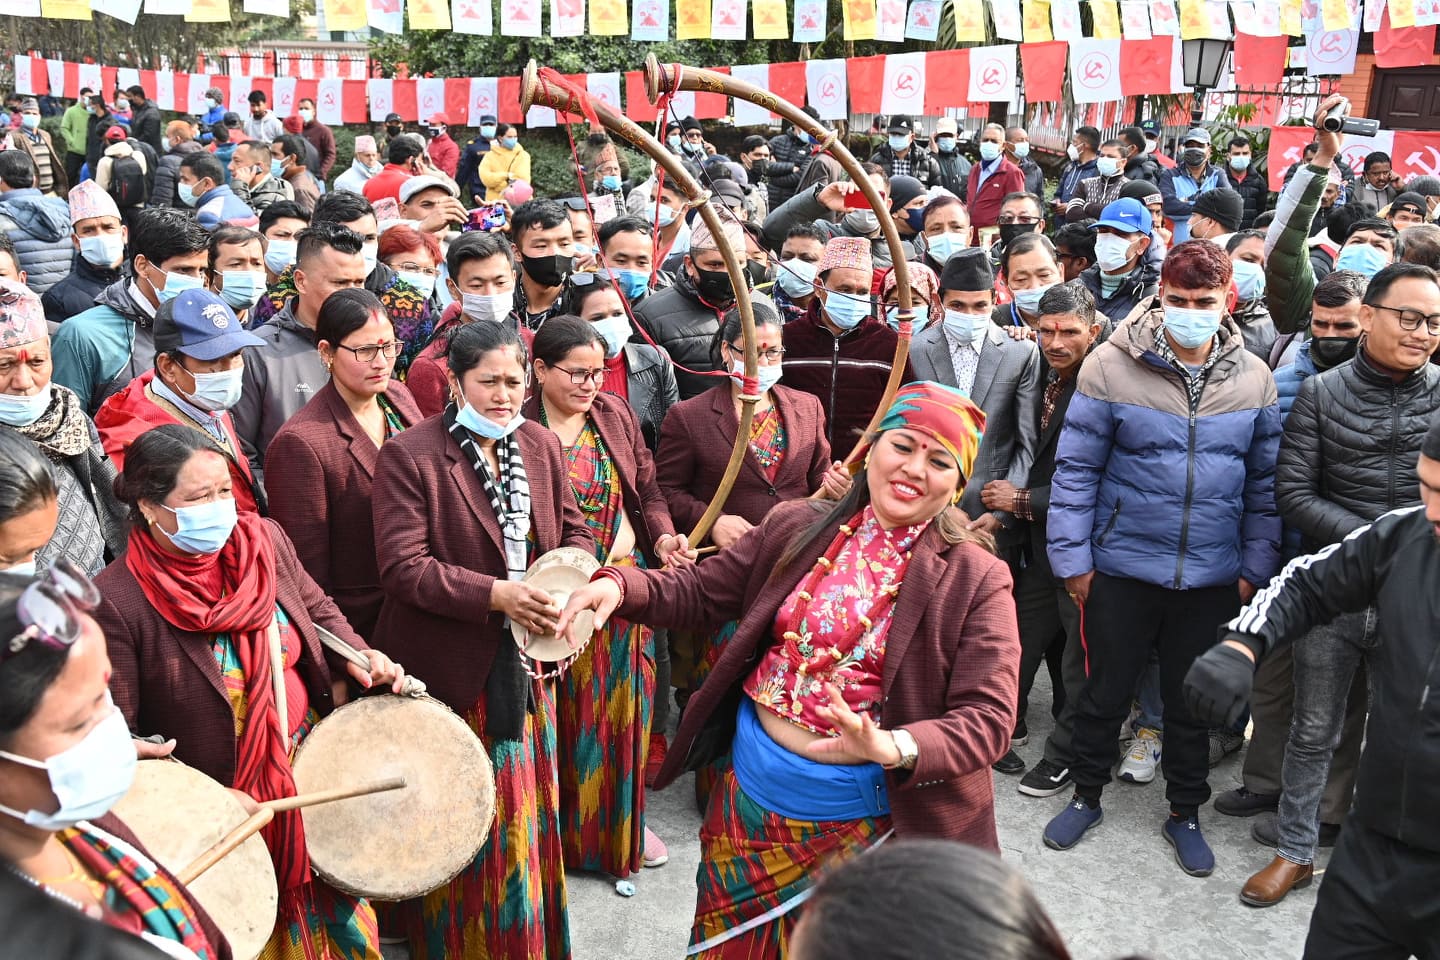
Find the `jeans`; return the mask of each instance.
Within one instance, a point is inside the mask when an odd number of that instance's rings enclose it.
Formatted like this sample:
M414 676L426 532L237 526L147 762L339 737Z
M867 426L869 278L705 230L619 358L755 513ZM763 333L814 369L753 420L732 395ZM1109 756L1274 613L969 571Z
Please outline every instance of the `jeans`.
M1136 686L1147 667L1152 650L1158 652L1165 738L1162 766L1167 783L1166 794L1175 814L1190 815L1208 800L1208 729L1189 715L1182 693L1183 679L1196 657L1217 643L1217 628L1240 608L1236 585L1178 590L1096 572L1082 616L1082 632L1089 659L1089 675L1078 699L1073 742L1075 792L1088 799L1098 800L1118 758L1117 731L1128 711Z
M1136 732L1142 727L1163 734L1164 726L1164 701L1161 694L1159 656L1152 653L1149 664L1142 675L1136 694L1139 710L1139 714L1134 725Z
M1361 613L1342 615L1330 623L1313 629L1294 643L1294 712L1282 768L1282 789L1278 813L1279 855L1294 863L1312 863L1318 840L1318 811L1330 769L1331 757L1339 745L1349 702L1357 702L1362 718L1368 698L1364 660L1377 639L1374 608Z

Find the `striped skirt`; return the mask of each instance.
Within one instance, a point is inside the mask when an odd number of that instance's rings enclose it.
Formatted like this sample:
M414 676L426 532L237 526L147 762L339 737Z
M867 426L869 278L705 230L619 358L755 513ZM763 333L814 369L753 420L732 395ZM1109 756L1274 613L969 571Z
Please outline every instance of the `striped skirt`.
M411 960L565 960L570 954L566 888L558 819L558 790L553 690L549 681L535 681L532 686L537 711L526 716L522 740L493 742L485 732L485 701L465 714L465 720L489 748L496 786L495 815L489 838L474 862L449 883L424 896L410 918Z
M296 892L282 893L277 927L260 955L259 960L381 960L378 925L375 914L368 901L338 892L317 878L310 884L307 903L301 904L302 895Z
M556 683L561 834L566 868L624 877L641 869L643 859L645 790L643 780L655 695L654 633L650 628L613 618L593 639Z

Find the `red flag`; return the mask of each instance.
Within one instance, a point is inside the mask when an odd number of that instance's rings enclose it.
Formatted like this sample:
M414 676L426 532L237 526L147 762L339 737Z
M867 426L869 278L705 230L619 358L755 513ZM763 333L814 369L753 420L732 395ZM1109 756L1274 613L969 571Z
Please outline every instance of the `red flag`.
M1383 13L1381 27L1374 35L1375 65L1381 68L1395 68L1425 66L1434 62L1434 47L1436 35L1436 26L1394 28L1391 24L1387 8Z
M65 60L63 64L64 80L64 88L63 97L67 99L77 99L79 95L79 64ZM144 86L152 96L155 90L153 71L149 71L151 75L150 82ZM96 91L97 94L105 94L108 103L111 96L104 91Z
M61 96L63 92L57 90L53 92L50 88L49 76L45 58L32 56L30 65L31 85L37 96L47 93L54 96Z
M807 91L807 84L804 62L792 62L791 63L773 64L770 71L771 91L777 96L799 106L805 106Z
M1392 153L1392 169L1404 178L1426 175L1440 175L1440 132L1396 131Z
M115 91L118 86L118 68L106 66L101 66L101 73L102 78L101 85L104 91ZM42 68L42 77L47 73Z
M1123 95L1127 97L1163 94L1168 94L1172 87L1171 64L1174 45L1172 37L1165 36L1146 40L1121 40L1121 82ZM1027 96L1029 83L1027 78Z
M503 76L498 79L497 85L499 106L498 121L502 123L521 123L524 119L519 103L520 87L520 78L516 76Z
M397 113L406 121L419 121L418 99L415 81L411 80L393 79L392 84L392 110ZM307 82L302 80L297 86L297 104L301 94L300 89ZM518 77L514 79L518 88Z
M695 91L695 119L718 119L726 116L729 111L729 99L726 95L700 91ZM712 71L729 74L729 67L714 67Z
M1288 36L1268 37L1252 36L1243 32L1237 32L1234 47L1235 84L1237 88L1259 90L1278 86L1282 81L1286 64L1288 41Z
M349 124L366 124L369 119L367 99L366 80L347 80L342 82L342 122Z
M1020 45L1021 67L1026 102L1058 102L1062 100L1068 50L1068 43L1061 41L1025 43Z
M263 93L269 106L273 106L274 100L273 77L251 77L251 88L252 92L258 91Z
M445 81L444 111L456 126L468 125L469 113L469 78L452 78Z
M931 52L926 55L924 114L934 116L944 116L946 108L961 107L969 98L969 49L957 49Z
M1304 147L1313 139L1314 131L1308 126L1276 126L1271 128L1271 138L1269 146L1267 163L1269 187L1273 191L1279 191L1283 188L1285 172L1295 163L1302 159Z
M847 88L851 113L879 113L884 79L884 56L872 56L859 58L850 58L846 60L847 78Z
M649 100L646 93L645 74L641 71L630 71L625 74L625 106L624 115L635 122L653 122L658 116L657 108Z
M318 82L314 79L298 79L296 83L294 99L297 113L301 101L307 99L314 101L318 93ZM188 103L186 87L187 75L182 73L175 73L175 92L177 105ZM399 111L407 120L414 119L415 113L413 93L412 93L410 114Z
M228 75L215 74L209 76L209 86L220 90L223 96L220 102L228 105L230 96L230 85L231 81ZM114 89L113 83L106 82L107 89Z

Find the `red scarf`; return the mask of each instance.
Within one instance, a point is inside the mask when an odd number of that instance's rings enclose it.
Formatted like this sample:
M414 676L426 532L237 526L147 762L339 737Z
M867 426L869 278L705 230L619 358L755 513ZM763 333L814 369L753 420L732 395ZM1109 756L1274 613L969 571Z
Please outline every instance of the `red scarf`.
M210 635L228 634L242 666L246 688L247 718L239 740L234 787L261 801L296 795L296 788L289 760L289 736L279 730L268 643L268 630L275 617L277 590L275 547L264 521L256 513L242 512L227 543L216 555L174 555L164 550L148 530L132 530L125 561L151 605L168 623L180 630ZM262 833L271 852L281 891L305 885L311 875L300 812L279 813Z

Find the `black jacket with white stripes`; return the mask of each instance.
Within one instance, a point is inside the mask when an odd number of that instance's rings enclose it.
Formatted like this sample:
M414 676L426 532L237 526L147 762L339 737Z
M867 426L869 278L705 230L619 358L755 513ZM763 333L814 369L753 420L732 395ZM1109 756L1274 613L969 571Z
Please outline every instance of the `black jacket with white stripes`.
M1313 627L1327 623L1343 612L1358 612L1372 605L1378 609L1380 640L1369 656L1371 708L1356 786L1353 814L1373 830L1413 847L1440 853L1440 707L1440 538L1423 505L1390 512L1319 552L1293 560L1228 626L1227 638L1238 639L1241 634L1261 639L1266 650L1303 638Z

